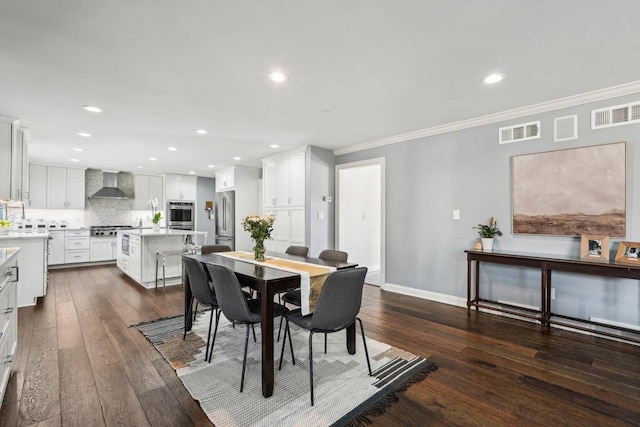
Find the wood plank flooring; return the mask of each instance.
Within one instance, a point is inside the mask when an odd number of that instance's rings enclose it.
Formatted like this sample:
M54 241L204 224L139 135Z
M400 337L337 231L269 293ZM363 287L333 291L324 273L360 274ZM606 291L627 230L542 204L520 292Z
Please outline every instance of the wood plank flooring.
M406 391L398 393L399 402L388 409L384 415L373 418L375 426L459 425L464 426L524 426L549 425L590 426L640 425L640 347L555 329L550 333L542 333L537 325L484 313L474 313L468 318L464 309L386 292L367 285L361 315L368 336L423 356L439 365L439 369ZM182 314L183 290L181 286L168 287L166 292L144 289L127 278L113 265L51 271L48 295L34 307L19 309L19 344L13 371L0 412L0 426L113 426L204 426L211 425L197 403L190 396L172 369L131 324Z

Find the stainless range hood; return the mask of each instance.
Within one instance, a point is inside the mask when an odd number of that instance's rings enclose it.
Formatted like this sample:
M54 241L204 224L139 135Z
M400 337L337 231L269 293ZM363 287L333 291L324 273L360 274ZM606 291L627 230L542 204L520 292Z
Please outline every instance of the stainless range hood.
M103 174L103 188L98 191L93 195L89 198L96 199L129 199L132 197L128 195L117 186L118 182L118 172L108 172L104 171Z

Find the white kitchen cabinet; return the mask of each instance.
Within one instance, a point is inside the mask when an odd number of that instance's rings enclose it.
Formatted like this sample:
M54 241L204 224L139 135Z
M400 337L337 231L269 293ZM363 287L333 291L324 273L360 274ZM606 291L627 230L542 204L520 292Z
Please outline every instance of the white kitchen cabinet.
M231 166L220 170L216 172L215 176L216 182L216 192L226 191L235 189L235 167Z
M49 242L49 265L56 265L65 263L65 231L50 231L49 233L50 237Z
M32 208L47 208L47 166L39 164L30 164L29 171L29 197L28 206Z
M304 206L305 202L306 168L306 151L298 151L293 153L280 156L263 159L263 206L268 209L274 207L281 207Z
M53 166L47 166L47 208L60 208L85 209L85 169L68 168Z
M42 297L46 294L47 286L47 250L48 238L45 233L30 233L23 236L12 238L4 238L0 239L0 248L13 248L18 247L21 249L18 255L18 262L20 266L20 270L17 287L17 304L19 307L35 305L38 297Z
M28 131L25 129L20 129L18 120L2 116L0 116L0 200L26 201L28 197Z
M111 261L116 259L116 236L110 236L108 237L91 237L90 242L90 262L105 261Z
M165 200L168 201L173 200L196 201L197 187L197 177L176 175L164 175L165 191Z
M133 210L149 210L148 200L158 198L159 206L163 206L163 180L161 176L145 175L134 175L135 196Z
M128 267L127 273L135 280L139 282L141 281L142 269L142 249L141 240L139 236L129 235L129 248Z
M305 246L305 212L304 207L298 207L294 208L265 210L264 215L275 215L275 220L272 233L272 239L265 241L265 249L280 252L285 252L288 247L292 245L299 246Z
M65 264L90 262L90 230L86 229L80 230L65 230Z
M4 396L16 355L18 334L17 331L17 285L17 281L20 275L18 262L19 248L17 254L15 250L6 250L0 251L0 332L0 361L3 361L0 365L0 403Z

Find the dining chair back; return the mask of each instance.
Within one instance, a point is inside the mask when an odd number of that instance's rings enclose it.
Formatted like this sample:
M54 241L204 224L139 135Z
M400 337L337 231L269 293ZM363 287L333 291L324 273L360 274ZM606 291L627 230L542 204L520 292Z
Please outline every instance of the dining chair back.
M206 254L222 252L227 252L232 251L230 247L226 245L203 245L201 249L201 254Z
M326 280L319 295L316 306L309 328L316 331L329 332L337 331L343 329L351 324L359 313L361 305L364 282L367 271L366 267L339 270L330 274Z
M192 297L187 311L184 316L191 315L194 299L201 304L211 306L211 317L210 319L205 352L205 361L210 360L211 351L209 346L214 315L216 319L216 325L213 340L211 344L212 351L215 341L219 316L219 308L217 299L213 288L210 286L206 272L201 262L189 257L183 257L183 261L190 288L192 293ZM186 337L186 329L183 335L183 341Z
M234 323L260 323L260 315L253 314L249 309L247 301L241 289L241 286L234 272L228 267L220 265L207 264L207 268L211 277L213 283L218 304L226 318Z
M348 254L347 252L335 250L324 250L319 254L318 258L320 259L327 260L334 260L336 261L347 262Z
M308 256L308 251L310 250L306 247L302 246L290 246L284 251L288 254L293 255L304 256L304 257Z

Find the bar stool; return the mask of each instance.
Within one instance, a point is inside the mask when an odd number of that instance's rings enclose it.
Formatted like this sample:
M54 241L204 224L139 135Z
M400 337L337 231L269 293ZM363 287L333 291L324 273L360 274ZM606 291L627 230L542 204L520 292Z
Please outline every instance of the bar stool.
M166 292L166 281L165 266L167 257L172 256L181 256L184 254L188 253L184 248L183 250L161 251L156 251L155 270L155 289L159 288L158 287L158 279L159 281L158 273L159 261L162 260L162 271L163 291Z

